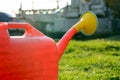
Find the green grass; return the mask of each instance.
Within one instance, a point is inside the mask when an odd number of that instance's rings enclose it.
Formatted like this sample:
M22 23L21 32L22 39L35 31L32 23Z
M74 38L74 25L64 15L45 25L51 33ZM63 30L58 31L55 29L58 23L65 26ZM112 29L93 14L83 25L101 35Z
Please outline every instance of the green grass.
M82 41L71 40L66 50L59 63L59 80L120 80L120 40L114 40L112 37L112 40L108 38L109 39L98 39L94 40Z

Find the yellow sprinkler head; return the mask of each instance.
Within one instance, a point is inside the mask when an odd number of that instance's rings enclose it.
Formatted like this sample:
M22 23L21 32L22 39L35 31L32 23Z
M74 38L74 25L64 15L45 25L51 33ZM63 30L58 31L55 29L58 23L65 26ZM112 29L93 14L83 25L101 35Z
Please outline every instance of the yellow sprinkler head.
M98 21L96 16L93 12L89 11L88 11L83 14L82 15L80 20L76 25L75 23L74 27L77 31L77 32L81 30L83 34L88 35L92 35L96 30L98 25Z
M82 33L86 35L92 35L96 30L98 25L98 21L96 16L93 12L89 11L85 13L80 17L84 19L85 19L84 26L82 30Z
M89 35L93 34L96 30L98 23L97 19L94 13L90 11L86 12L81 16L81 17L80 21L79 21L69 29L59 42L57 43L57 47L59 52L58 55L59 55L58 58L59 56L58 60L59 60L63 53L65 49L68 44L68 43L70 40L74 35L75 34L81 30L85 35Z

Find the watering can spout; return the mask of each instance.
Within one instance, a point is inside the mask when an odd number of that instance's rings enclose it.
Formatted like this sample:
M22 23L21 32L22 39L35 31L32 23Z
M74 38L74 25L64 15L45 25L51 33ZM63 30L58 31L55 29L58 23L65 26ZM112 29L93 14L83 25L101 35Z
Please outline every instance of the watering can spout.
M59 61L61 57L64 52L66 47L67 47L68 44L71 39L77 32L82 31L83 34L87 35L91 35L96 31L98 23L97 17L96 16L93 12L89 11L87 12L86 12L83 14L82 15L80 21L78 22L69 29L62 38L63 39L59 39L61 40L57 43L58 53L58 61Z

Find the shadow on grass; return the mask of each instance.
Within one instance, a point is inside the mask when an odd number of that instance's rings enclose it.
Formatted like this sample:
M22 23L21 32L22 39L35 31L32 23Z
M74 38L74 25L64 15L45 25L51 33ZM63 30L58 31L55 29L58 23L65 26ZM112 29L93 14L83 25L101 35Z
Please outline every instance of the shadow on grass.
M120 34L119 35L115 35L104 39L109 40L120 41Z

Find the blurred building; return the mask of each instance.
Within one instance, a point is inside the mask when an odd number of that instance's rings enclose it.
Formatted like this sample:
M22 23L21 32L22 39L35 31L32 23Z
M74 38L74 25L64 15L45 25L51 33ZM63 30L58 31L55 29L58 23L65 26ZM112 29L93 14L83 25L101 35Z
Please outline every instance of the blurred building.
M62 8L59 8L59 5L57 5L57 8L53 9L38 9L26 10L22 10L22 6L21 9L20 7L19 14L17 14L17 18L18 20L16 21L28 22L39 29L40 30L46 31L49 32L65 32L72 26L77 22L79 21L81 14L87 11L92 11L97 15L99 24L97 31L98 33L101 32L99 33L108 32L112 32L113 30L112 20L113 20L111 16L111 12L107 5L105 4L104 0L71 0L71 4L69 6L67 2L66 5L66 6ZM118 27L120 21L118 19L118 24L115 26L118 26L117 30L120 29L119 26ZM57 0L57 2L58 2L62 0Z

